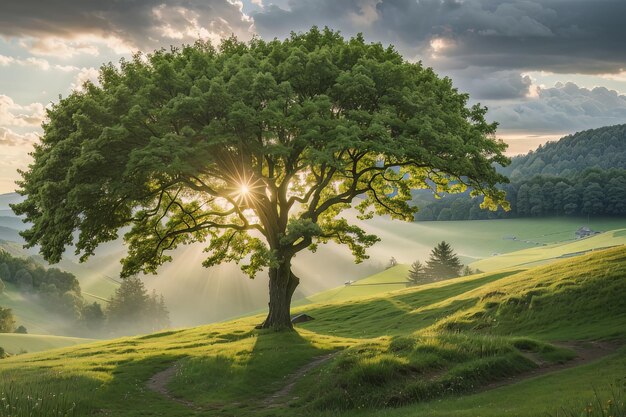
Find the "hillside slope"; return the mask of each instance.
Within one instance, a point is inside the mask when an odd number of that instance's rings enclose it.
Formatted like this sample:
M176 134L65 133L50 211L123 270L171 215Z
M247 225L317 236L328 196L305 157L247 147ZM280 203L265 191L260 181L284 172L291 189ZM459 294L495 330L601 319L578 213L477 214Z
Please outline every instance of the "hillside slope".
M499 170L514 180L520 177L529 177L540 174L545 175L565 176L584 171L589 168L609 169L626 166L626 124L622 124L587 130L563 137L557 141L547 143L523 156L513 157L510 165Z
M299 308L317 319L299 326L297 334L253 330L261 315L235 321L132 338L120 339L4 359L0 371L0 381L11 381L11 389L25 393L60 392L79 402L82 412L124 417L154 415L178 417L193 415L284 416L298 414L310 416L446 415L457 416L477 415L480 405L497 402L507 386L473 395L473 391L495 387L510 378L522 380L527 373L546 368L551 372L576 361L578 340L612 340L606 358L582 367L554 373L522 383L507 405L519 416L538 415L556 406L555 399L539 395L537 387L547 391L562 387L558 401L573 401L591 393L593 385L602 389L625 372L626 350L615 350L626 338L626 248L618 247L519 272L512 271L466 277L380 295L341 301L306 305ZM272 398L303 367L330 352L340 352L294 380L289 397L274 404ZM157 374L170 376L162 384L167 395L147 389L145 384ZM501 409L481 408L481 416L501 416ZM530 401L525 395L536 393L544 402Z

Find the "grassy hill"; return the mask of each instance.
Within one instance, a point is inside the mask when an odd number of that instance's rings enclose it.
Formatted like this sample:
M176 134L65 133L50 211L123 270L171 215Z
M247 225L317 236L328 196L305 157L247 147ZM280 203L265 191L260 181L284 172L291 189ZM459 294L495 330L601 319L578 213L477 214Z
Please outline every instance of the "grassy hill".
M542 249L544 245L571 243L575 230L585 224L598 231L626 228L626 219L613 218L583 219L562 218L540 219L516 219L485 221L420 222L407 223L379 217L363 222L351 217L355 213L347 213L348 217L372 233L381 237L381 242L369 250L370 259L356 266L348 250L334 245L322 246L315 255L307 252L299 254L294 264L295 273L303 279L295 297L303 299L298 303L319 302L327 299L340 300L362 295L369 295L402 288L403 284L391 275L385 275L392 280L369 284L362 279L381 271L392 255L402 264L409 264L416 260L425 260L433 246L442 240L448 241L466 264L493 258L493 254L503 254L524 249ZM146 276L144 282L149 291L155 290L165 296L171 319L175 326L192 326L239 316L267 307L267 281L263 274L253 281L245 277L236 265L228 264L206 270L200 265L206 256L201 245L177 249L172 263L164 265L157 276ZM69 249L66 258L57 266L76 275L86 301L105 303L118 286L119 262L125 249L117 240L99 248L94 258L84 264L78 264ZM2 220L12 216L7 204L21 200L18 194L0 194L0 234L0 247L15 256L23 257L34 256L37 261L45 265L33 249L23 250L22 243L5 241L10 237L16 239L17 229L7 228L5 237ZM358 284L348 288L343 283L350 280L358 280ZM44 328L41 333L56 333L56 328ZM12 220L14 224L20 221L13 215ZM480 268L486 271L501 268ZM41 323L48 321L48 317L43 317ZM516 240L506 239L516 235Z
M16 354L23 352L29 352L29 353L54 349L86 343L93 341L92 339L35 334L20 334L0 333L0 346L4 348L7 353Z
M474 262L470 264L471 267L483 271L491 271L514 267L515 268L532 266L544 263L551 262L560 258L566 258L580 255L592 251L626 244L626 229L619 229L590 237L569 242L552 244L544 244L531 248L492 257Z
M229 322L95 343L34 354L21 355L3 360L0 369L0 390L17 394L16 407L28 407L28 396L60 396L68 403L79 401L73 415L154 416L288 416L295 415L320 416L501 416L504 409L518 416L538 416L563 404L574 404L593 395L594 386L602 393L608 385L626 377L626 349L620 348L626 337L626 248L618 247L526 270L486 273L383 294L309 304L296 309L314 316L316 320L300 325L295 333L252 330L262 317L254 316ZM595 360L565 370L584 355L579 349L594 340L612 347ZM371 279L387 283L399 269ZM320 365L303 373L302 368L318 360Z

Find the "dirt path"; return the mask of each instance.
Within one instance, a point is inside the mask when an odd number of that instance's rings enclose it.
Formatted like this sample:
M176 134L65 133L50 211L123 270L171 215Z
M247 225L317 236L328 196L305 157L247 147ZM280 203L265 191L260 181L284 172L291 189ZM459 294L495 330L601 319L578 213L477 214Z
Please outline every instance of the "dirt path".
M280 389L260 402L260 405L264 408L271 408L283 406L287 401L292 399L289 395L298 381L305 376L310 371L320 366L338 353L335 352L314 358L313 360L285 377L284 386ZM180 368L180 362L176 362L167 368L153 375L146 383L147 388L160 394L170 400L196 410L215 410L218 408L209 406L202 407L190 401L175 396L168 390L167 385L176 374Z
M550 364L543 361L535 354L528 352L523 354L537 365L535 369L507 378L499 380L483 386L473 393L483 392L519 382L539 376L583 365L604 357L614 352L624 345L622 343L595 341L588 342L582 341L564 342L553 344L572 350L576 353L576 357L566 362L558 364ZM279 390L257 403L259 408L273 408L285 406L289 401L295 399L291 394L296 384L311 371L333 358L339 352L333 352L313 359L313 360L285 377L283 386ZM180 361L176 363L152 376L145 385L151 390L160 394L166 398L192 409L200 411L205 410L218 410L216 406L201 407L190 401L175 396L168 390L167 385L180 369Z
M151 390L160 394L171 401L177 402L187 407L199 410L203 409L194 403L175 396L168 390L167 385L169 382L176 374L180 368L180 362L175 362L175 363L162 371L155 374L147 381L146 386Z
M577 367L597 360L617 351L623 344L615 342L597 341L573 341L571 342L555 342L554 345L572 350L576 353L576 357L566 362L554 364L547 363L543 361L537 356L531 353L521 353L526 357L535 363L538 367L529 371L513 376L493 382L483 386L475 392L482 392L509 385L528 379L566 369Z
M307 373L333 358L338 352L333 352L328 354L314 358L315 359L297 370L291 374L285 377L285 385L279 390L262 401L262 406L269 408L280 407L293 398L288 398L293 389L298 381L304 377Z

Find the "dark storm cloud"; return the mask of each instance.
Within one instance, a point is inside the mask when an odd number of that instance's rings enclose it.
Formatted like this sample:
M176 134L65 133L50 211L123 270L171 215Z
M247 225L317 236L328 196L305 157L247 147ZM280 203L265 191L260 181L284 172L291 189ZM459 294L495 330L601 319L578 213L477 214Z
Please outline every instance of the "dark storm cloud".
M558 85L552 88L546 88L538 90L538 97L510 104L492 106L489 113L489 118L498 121L503 128L517 130L527 130L531 128L538 131L549 132L560 132L594 128L603 126L626 123L626 97L604 87L598 87L590 89L580 87L573 83L567 83Z
M117 39L134 48L152 48L173 43L189 42L209 34L217 36L228 36L233 33L243 38L249 37L249 33L252 22L242 12L239 4L224 0L51 0L0 1L0 36L8 37L41 39L49 37L65 39L73 39L81 35L93 35L107 39Z
M404 53L413 54L440 69L456 70L471 66L479 66L524 70L540 69L566 73L593 73L616 72L626 66L626 48L622 48L626 35L623 19L626 14L626 0L511 0L507 1L485 0L359 0L342 1L320 0L292 0L287 10L273 6L253 15L257 31L265 36L285 36L291 29L302 30L314 24L327 25L341 29L349 35L362 30L371 39L397 44ZM436 57L428 56L431 41L436 38L446 38L449 47L437 51ZM373 16L368 25L358 16Z
M531 78L526 75L522 75L519 71L507 70L498 70L491 68L471 67L463 70L448 72L447 75L451 77L456 87L462 91L470 92L472 99L479 100L496 100L517 99L527 97L531 92L533 85Z

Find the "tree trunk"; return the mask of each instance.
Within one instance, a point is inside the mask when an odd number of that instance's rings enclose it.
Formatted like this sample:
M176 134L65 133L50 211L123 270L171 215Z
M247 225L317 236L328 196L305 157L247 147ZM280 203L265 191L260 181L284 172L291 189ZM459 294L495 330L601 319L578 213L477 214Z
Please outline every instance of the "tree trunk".
M276 330L288 330L293 328L290 315L291 300L294 292L299 283L299 278L295 276L291 270L290 260L282 262L278 267L270 268L269 275L269 310L268 315L264 322L258 327L261 328L270 328Z

